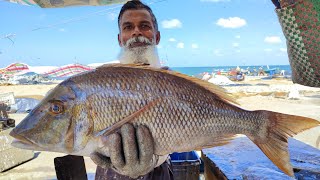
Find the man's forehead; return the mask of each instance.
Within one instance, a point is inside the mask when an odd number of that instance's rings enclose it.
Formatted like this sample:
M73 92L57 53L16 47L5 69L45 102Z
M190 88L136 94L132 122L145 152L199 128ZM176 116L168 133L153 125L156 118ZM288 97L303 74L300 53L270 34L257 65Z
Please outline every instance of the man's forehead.
M148 22L152 23L152 18L150 14L147 10L142 9L140 10L128 10L124 12L120 20L121 24L131 22L140 22L145 21L143 22L150 21Z

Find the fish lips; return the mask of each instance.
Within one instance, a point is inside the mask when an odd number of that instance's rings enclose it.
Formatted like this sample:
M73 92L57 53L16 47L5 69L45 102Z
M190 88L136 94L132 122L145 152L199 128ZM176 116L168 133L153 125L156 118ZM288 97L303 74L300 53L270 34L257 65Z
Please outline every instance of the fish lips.
M44 149L40 147L34 143L23 136L18 134L14 131L14 129L8 134L11 136L14 138L15 138L11 144L13 146L19 148L33 150L42 150Z

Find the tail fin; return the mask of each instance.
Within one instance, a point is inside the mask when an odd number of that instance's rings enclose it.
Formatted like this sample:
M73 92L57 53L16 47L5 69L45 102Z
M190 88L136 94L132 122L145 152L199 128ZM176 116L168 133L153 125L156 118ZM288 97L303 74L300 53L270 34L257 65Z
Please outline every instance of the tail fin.
M249 137L263 152L277 167L290 176L294 176L293 169L291 165L290 160L288 149L288 138L293 136L300 132L313 127L320 125L320 122L316 120L310 118L298 116L284 114L271 112L267 111L262 111L262 113L268 114L270 124L269 125L266 140L262 140L262 141L257 138L253 137Z

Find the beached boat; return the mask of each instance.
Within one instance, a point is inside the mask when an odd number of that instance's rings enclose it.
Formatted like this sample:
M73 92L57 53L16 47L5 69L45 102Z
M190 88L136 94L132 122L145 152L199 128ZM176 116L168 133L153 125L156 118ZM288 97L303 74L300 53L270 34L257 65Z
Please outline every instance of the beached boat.
M245 77L243 73L242 75L228 76L228 78L232 81L241 81L245 80Z

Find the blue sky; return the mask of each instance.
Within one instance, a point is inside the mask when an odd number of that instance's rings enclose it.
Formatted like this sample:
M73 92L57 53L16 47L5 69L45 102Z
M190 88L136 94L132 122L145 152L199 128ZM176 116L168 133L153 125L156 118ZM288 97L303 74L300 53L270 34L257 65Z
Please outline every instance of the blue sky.
M152 1L142 1L149 4L157 18L161 35L161 39L158 49L160 58L170 67L202 66L245 65L289 65L286 49L286 43L273 5L270 0L190 0L186 1L174 0ZM58 66L76 62L86 64L116 60L120 49L117 40L118 29L117 24L117 18L121 5L93 7L73 7L49 9L45 9L33 6L25 6L4 1L0 1L0 15L1 19L0 30L0 68L17 61L26 63L33 66L46 65Z

